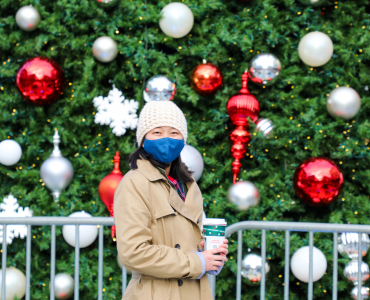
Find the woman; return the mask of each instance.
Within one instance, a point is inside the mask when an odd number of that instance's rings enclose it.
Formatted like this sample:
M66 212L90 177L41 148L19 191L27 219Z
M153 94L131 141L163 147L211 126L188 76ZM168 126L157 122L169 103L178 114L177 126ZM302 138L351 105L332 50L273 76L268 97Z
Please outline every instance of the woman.
M122 300L213 300L205 272L217 275L227 260L228 246L226 238L219 248L201 252L204 246L203 235L200 228L202 223L203 209L203 200L200 190L191 173L181 161L180 154L185 145L187 137L187 125L183 112L171 101L152 101L145 105L140 115L136 135L139 148L131 154L128 160L131 169L123 178L116 190L114 200L114 217L115 221L118 253L120 260L127 269L132 271L132 278Z

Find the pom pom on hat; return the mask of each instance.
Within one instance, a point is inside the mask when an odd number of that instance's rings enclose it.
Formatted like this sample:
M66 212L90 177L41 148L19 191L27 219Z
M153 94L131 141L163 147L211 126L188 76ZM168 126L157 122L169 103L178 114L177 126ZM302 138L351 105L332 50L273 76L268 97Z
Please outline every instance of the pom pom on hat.
M175 103L171 101L164 100L162 101L152 101L147 103L143 108L140 114L137 128L136 135L138 145L141 145L143 139L148 132L157 127L165 126L169 126L177 129L181 133L184 138L185 145L187 140L187 124L186 119L183 113L179 107Z

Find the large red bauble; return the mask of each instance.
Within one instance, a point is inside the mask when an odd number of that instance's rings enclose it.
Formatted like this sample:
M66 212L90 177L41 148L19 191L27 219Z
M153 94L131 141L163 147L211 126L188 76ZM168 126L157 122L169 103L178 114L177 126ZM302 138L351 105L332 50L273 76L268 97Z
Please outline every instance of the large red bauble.
M297 194L306 204L317 207L327 206L337 199L343 187L343 175L339 168L332 160L322 157L315 157L305 160L296 170L294 176L294 188Z
M215 65L211 63L205 63L195 67L192 71L190 78L192 88L199 94L205 96L212 95L221 87L223 79L220 69Z
M36 105L46 105L51 103L58 99L63 92L65 81L63 70L56 62L48 58L42 57L38 57L27 60L20 68L16 77L16 84L20 92L26 101Z
M107 207L111 217L115 216L114 215L113 206L114 195L117 187L120 182L124 176L123 175L119 168L120 158L118 150L114 158L114 169L110 174L103 178L99 185L98 191L100 197L102 201ZM115 238L115 228L114 224L111 228L111 235L114 240Z

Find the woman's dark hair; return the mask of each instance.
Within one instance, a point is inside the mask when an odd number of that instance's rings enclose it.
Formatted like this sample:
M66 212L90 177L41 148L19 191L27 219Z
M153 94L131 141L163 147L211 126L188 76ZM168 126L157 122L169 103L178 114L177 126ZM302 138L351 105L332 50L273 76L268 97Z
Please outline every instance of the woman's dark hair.
M154 167L159 167L163 169L167 168L171 164L167 164L156 161L152 156L153 155L147 153L142 146L141 146L128 156L127 162L132 170L137 169L137 159L145 159L149 161ZM194 172L190 171L185 164L181 160L180 156L172 162L169 174L172 178L178 178L181 182L185 183L194 181L191 176Z

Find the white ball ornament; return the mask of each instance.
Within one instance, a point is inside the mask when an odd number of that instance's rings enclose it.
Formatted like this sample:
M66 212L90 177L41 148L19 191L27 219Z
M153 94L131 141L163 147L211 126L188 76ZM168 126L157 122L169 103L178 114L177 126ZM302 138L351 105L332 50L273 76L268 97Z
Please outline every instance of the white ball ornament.
M203 232L203 229L204 223L207 218L205 213L203 210L203 214L201 228L201 232Z
M68 299L73 295L74 291L74 279L71 275L64 273L60 273L55 275L55 283L54 287L55 293L55 298L58 299ZM49 285L49 291L50 289L50 283Z
M41 19L41 17L37 9L32 6L24 6L18 10L15 17L17 25L22 29L29 32L35 30L37 27Z
M360 109L361 105L361 99L358 93L353 89L349 87L340 87L335 89L330 93L326 103L328 112L332 117L336 118L338 117L347 120L351 119L356 116Z
M189 170L194 172L193 175L195 180L198 181L201 177L203 173L204 168L204 164L202 156L197 149L192 146L188 145L185 145L185 146L181 153L180 152L181 160L186 166L187 166Z
M8 268L6 268L6 276L5 285L6 293L5 300L12 300L16 297L21 300L24 296L26 291L26 278L23 272L22 273L19 269L12 267ZM2 269L0 269L0 284L2 281ZM1 283L0 285L0 294L1 292Z
M87 247L92 244L95 240L98 234L98 230L96 225L80 225L79 228L79 248L83 248ZM66 242L73 247L75 247L75 225L64 225L62 230L63 236ZM81 212L76 212L71 214L69 217L93 217L89 214L84 211L79 211Z
M110 62L114 60L118 53L117 45L115 41L111 38L108 36L103 36L101 37L100 37L94 41L92 49L94 57L101 62Z
M165 6L161 11L162 17L159 22L159 25L162 31L167 35L174 38L179 38L183 37L188 34L191 30L193 26L194 22L194 17L192 12L189 7L182 3L178 2L174 2Z
M9 139L1 142L0 143L0 163L6 166L11 166L17 163L18 163L21 158L22 154L22 149L18 142L17 142L13 140Z
M306 34L302 39L299 44L298 48L298 52L301 59L304 63L308 65L313 67L317 67L321 66L325 64L329 61L332 56L334 48L332 41L329 36L324 33L317 31Z
M291 269L295 277L300 280L304 282L309 282L309 246L305 246L297 250L293 255L291 261ZM326 271L327 267L327 261L325 256L322 251L315 247L313 247L313 282L317 281L323 277Z

